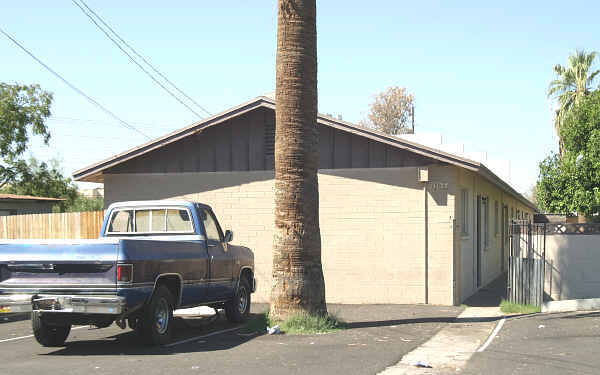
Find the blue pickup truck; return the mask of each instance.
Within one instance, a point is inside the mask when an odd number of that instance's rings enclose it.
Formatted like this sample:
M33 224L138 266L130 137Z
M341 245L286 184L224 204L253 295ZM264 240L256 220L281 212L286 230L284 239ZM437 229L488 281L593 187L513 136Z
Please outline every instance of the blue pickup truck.
M170 342L174 309L202 306L224 309L228 319L233 322L242 322L249 316L251 293L255 291L254 256L248 248L232 245L233 233L228 230L223 232L211 208L204 204L179 201L136 201L111 204L106 213L99 240L14 240L0 243L0 313L31 312L33 333L38 342L45 346L60 346L65 342L73 324L91 324L100 328L110 326L114 321L121 328L129 327L137 331L148 344L161 345Z

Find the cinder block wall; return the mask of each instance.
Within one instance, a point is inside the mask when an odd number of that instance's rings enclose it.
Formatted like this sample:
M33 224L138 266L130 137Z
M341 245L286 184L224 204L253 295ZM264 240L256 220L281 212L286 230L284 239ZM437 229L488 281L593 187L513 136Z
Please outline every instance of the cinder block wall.
M321 170L319 176L322 253L327 299L331 303L425 303L424 212L425 194L422 183L417 182L417 169L413 167L400 168ZM213 207L223 227L234 231L234 243L250 247L255 253L256 276L259 281L257 293L253 297L255 302L268 302L270 293L272 263L273 193L273 171L254 172L222 172L163 174L118 174L105 176L105 204L121 200L160 199L178 198L204 202ZM429 167L432 181L449 182L449 191L443 205L438 205L438 193L429 193L429 303L453 305L453 234L454 196L451 178L454 174L450 167Z
M487 197L489 202L489 217L488 224L489 242L486 247L483 242L484 225L483 220L483 211L479 229L481 233L481 283L482 287L493 281L502 274L502 248L504 244L504 259L505 271L508 266L508 258L509 248L507 228L503 237L502 228L502 210L505 205L508 209L507 223L512 218L511 213L515 215L517 210L528 213L533 219L533 210L511 195L504 192L484 178L473 172L455 167L457 179L456 190L456 196L460 198L456 199L456 249L457 285L457 303L462 302L477 291L477 276L476 272L477 264L477 196ZM461 226L462 205L468 205L468 224L465 232ZM462 202L461 189L466 189L468 193L468 202ZM498 216L496 216L495 207L498 203ZM498 220L497 231L496 230L496 220Z
M545 291L552 299L557 300L592 298L600 298L600 274L597 269L600 262L600 252L598 248L600 241L600 235L560 234L562 235L546 235L546 260Z

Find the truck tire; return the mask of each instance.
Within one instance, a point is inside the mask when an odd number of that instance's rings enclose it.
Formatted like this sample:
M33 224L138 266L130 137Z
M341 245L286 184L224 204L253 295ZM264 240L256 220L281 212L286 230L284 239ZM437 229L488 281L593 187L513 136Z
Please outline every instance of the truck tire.
M129 327L133 330L138 333L140 332L142 326L140 317L129 317L127 320Z
M143 339L150 345L163 345L169 343L171 340L173 317L174 299L171 293L167 287L160 285L155 291L149 303L144 310L142 320L138 320L137 324L141 324L139 331Z
M53 325L49 325L41 318L40 313L33 311L31 317L33 333L36 339L40 344L46 347L53 347L62 346L66 340L71 330L71 325L57 326Z
M250 310L251 298L250 287L247 280L244 278L242 278L239 283L237 290L233 299L230 300L225 303L225 311L227 318L230 322L236 323L240 323L246 321L249 315Z

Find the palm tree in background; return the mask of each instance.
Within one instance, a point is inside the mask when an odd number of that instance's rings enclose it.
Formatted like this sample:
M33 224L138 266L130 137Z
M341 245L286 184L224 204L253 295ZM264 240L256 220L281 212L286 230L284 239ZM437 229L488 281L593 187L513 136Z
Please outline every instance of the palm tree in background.
M275 144L275 223L273 245L273 262L270 319L283 320L297 313L326 315L325 290L321 259L321 241L319 225L319 207L317 171L318 165L317 90L317 45L316 22L316 0L279 0L276 69L276 121Z
M556 111L555 122L555 126L559 140L559 146L560 154L563 155L563 141L560 132L561 126L566 116L569 112L580 99L590 93L593 81L600 72L600 70L590 71L592 65L597 54L596 52L587 53L583 50L577 50L575 54L570 55L568 59L568 65L565 67L559 64L554 67L554 71L559 77L550 83L548 91L548 97L554 97L558 99L559 108Z

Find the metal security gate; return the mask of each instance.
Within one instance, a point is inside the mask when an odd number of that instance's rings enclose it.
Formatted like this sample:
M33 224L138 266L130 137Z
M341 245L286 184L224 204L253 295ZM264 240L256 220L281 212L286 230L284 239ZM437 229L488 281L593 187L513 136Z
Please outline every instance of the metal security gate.
M526 221L513 221L510 226L510 246L508 275L507 296L510 302L540 306L543 301L545 276L545 246L546 224L533 224Z

